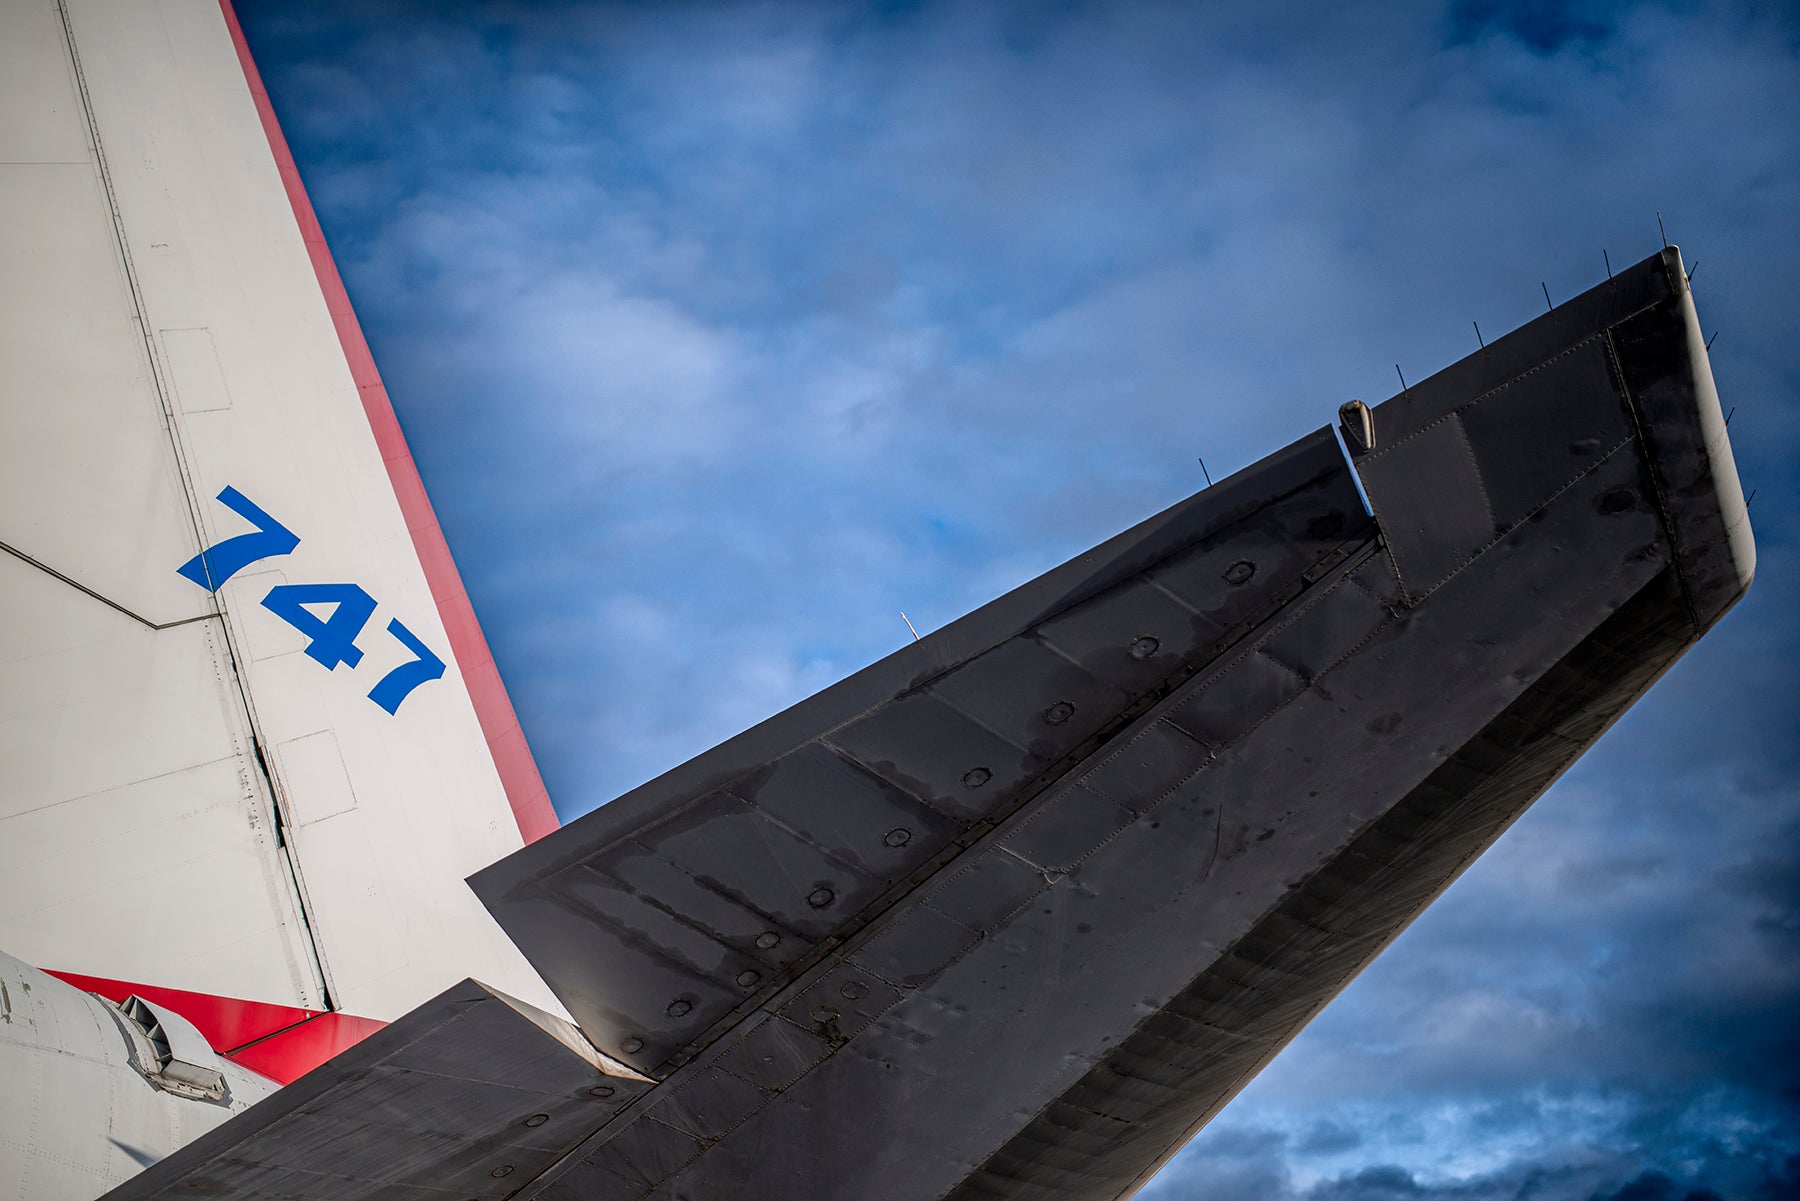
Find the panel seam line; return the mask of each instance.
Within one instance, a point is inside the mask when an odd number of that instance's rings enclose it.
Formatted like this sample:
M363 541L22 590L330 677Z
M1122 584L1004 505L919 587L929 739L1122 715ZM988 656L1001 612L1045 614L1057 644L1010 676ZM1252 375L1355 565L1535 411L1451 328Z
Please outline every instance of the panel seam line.
M159 631L220 617L217 612L204 613L164 623L157 623L63 573L4 541L0 541L0 550L130 618L153 631Z

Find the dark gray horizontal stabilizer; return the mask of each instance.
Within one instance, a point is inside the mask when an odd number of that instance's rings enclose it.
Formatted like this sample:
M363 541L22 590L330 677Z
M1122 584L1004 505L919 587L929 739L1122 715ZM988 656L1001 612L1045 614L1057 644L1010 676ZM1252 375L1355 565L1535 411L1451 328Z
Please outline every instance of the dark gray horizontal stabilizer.
M931 895L935 923L946 960L987 930L992 905L1013 909L1043 886L1048 868L997 848L996 827L1080 769L1093 800L1089 823L1122 825L1153 801L1145 770L1191 774L1250 712L1235 694L1189 731L1155 737L1160 760L1128 779L1111 778L1147 751L1117 757L1099 752L1207 665L1224 661L1250 634L1374 538L1347 464L1329 431L1324 429L689 763L476 876L471 883L584 1028L606 1052L659 1079L828 961L884 914L896 916ZM1295 684L1294 667L1318 671L1323 648L1303 647L1294 665L1264 667L1246 686L1278 693ZM906 988L918 982L893 951L875 967ZM1363 606L1371 623L1386 612L1372 597Z

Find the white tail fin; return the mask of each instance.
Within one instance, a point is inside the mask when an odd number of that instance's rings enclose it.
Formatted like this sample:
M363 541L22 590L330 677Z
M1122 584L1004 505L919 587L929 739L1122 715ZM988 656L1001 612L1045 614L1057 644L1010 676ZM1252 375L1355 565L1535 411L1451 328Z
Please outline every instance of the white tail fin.
M0 948L47 968L265 1002L390 1019L468 975L544 1006L555 1003L462 880L557 823L230 9L214 0L6 0L0 13L0 391L0 705Z

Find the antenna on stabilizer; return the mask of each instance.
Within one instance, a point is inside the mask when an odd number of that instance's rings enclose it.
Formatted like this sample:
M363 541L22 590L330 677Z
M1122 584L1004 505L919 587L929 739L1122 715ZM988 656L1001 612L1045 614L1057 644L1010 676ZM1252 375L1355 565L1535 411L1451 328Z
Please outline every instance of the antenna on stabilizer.
M1206 467L1203 457L1199 457L1198 460L1203 472L1208 487L1212 487L1212 482L1210 478L1210 474Z
M901 611L900 615L912 634L915 642L920 641L920 637L913 625L907 617L905 613Z

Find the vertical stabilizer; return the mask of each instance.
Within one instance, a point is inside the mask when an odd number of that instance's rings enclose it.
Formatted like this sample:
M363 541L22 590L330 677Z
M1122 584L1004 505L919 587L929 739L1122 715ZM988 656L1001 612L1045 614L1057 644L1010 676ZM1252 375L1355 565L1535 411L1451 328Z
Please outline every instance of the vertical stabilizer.
M555 1002L462 882L466 876L555 827L556 819L232 13L215 0L5 0L0 12L0 392L0 596L11 619L0 637L0 947L43 968L308 1009L391 1019L468 975L545 1006Z

